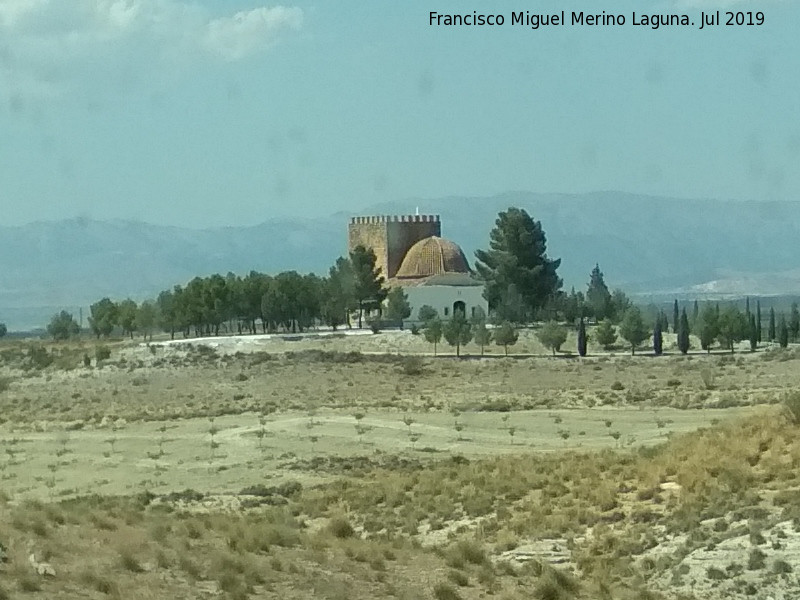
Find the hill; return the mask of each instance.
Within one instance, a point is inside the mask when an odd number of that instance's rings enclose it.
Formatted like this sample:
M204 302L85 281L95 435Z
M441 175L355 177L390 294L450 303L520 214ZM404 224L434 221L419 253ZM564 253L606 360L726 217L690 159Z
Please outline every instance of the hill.
M562 258L561 274L566 286L585 287L592 266L599 261L609 285L640 293L673 294L788 294L800 291L800 258L794 245L800 229L800 203L678 199L611 192L584 194L539 194L527 192L511 192L489 197L451 197L432 200L407 200L368 206L351 214L411 214L418 206L421 213L442 215L443 235L459 243L471 259L475 249L488 245L488 234L499 211L513 205L522 207L542 223L548 238L548 255ZM325 273L336 257L346 252L346 227L350 212L304 218L274 219L250 226L209 228L201 230L128 221L98 221L86 219L34 223L15 227L0 227L0 319L14 329L41 326L50 314L61 308L77 309L103 296L143 298L200 274L255 271L274 272L287 269Z

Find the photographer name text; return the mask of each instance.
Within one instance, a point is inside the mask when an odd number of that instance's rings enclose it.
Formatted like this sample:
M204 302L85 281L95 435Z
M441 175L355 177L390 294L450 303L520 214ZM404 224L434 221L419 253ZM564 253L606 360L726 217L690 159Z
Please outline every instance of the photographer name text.
M589 13L582 11L562 11L554 13L535 13L528 11L511 12L510 15L498 14L483 14L478 12L455 14L446 14L430 10L428 25L438 27L500 27L510 25L516 27L525 27L534 30L564 27L619 27L632 26L652 29L688 27L700 30L719 27L755 27L764 26L765 16L762 11L701 11L699 15L694 16L684 13L641 13L635 12L628 14L607 12Z

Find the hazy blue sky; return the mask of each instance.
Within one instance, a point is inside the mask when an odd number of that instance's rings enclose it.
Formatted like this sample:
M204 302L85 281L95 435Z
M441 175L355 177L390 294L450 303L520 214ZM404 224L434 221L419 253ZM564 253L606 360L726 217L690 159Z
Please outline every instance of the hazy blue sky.
M600 3L595 0L456 2L375 0L300 2L277 6L253 0L0 0L0 206L6 225L75 216L136 218L152 222L200 226L255 223L274 215L298 216L357 209L383 200L490 194L511 190L570 192L614 190L701 198L798 199L800 189L800 2L633 1ZM528 29L509 25L511 11L602 10L625 13L686 12L699 21L699 10L763 10L767 21L763 27L650 29L641 27ZM501 28L430 28L428 11L504 13L507 23Z

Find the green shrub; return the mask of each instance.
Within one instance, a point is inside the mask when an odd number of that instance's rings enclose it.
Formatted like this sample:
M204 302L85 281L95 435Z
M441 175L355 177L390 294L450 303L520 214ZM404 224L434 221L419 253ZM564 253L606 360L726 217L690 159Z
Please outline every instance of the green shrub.
M103 345L99 345L95 347L95 358L97 362L109 359L111 355L111 351L107 346Z
M446 583L439 583L433 587L433 594L436 600L461 600L461 597L457 590L451 585Z
M353 537L356 534L354 529L346 517L342 516L335 516L329 521L327 528L329 532L337 538L342 539Z
M411 355L403 357L401 364L401 370L404 375L417 376L424 374L424 360L419 356Z

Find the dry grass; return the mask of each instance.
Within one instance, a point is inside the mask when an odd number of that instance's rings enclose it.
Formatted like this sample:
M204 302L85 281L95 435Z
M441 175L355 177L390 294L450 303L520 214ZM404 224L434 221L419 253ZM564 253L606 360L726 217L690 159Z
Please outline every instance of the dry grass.
M761 576L793 581L791 562L780 558L768 533L777 521L800 524L800 442L797 437L796 394L787 395L782 406L762 406L754 416L711 424L722 412L653 412L661 406L693 407L778 402L797 369L796 357L710 357L639 359L453 361L425 359L421 372L404 359L344 354L255 355L225 358L208 351L134 358L115 345L103 369L59 368L88 350L45 347L50 364L40 351L3 354L3 377L15 378L0 398L8 432L2 443L5 497L0 515L0 540L8 551L0 597L108 597L339 598L537 598L542 600L658 598L671 593L662 577L679 577L682 558L738 535L749 536L754 548L732 576L723 564L715 567L727 579ZM142 474L122 496L77 496L72 471L103 464L118 465ZM47 489L38 501L25 501L19 474L31 471L43 446L50 453L42 480L26 487ZM203 450L183 455L186 440L173 418L202 417ZM330 452L325 437L340 420L359 453ZM624 420L631 413L641 415L661 444L641 446ZM141 490L170 488L153 483L178 477L189 473L194 490L154 496ZM234 436L223 414L247 412L253 439ZM249 465L250 478L223 495L222 482L241 460ZM36 576L27 561L30 552L55 566L56 578ZM163 446L163 452L129 457L135 436ZM506 445L499 455L479 447L486 432L482 419L491 420L491 446ZM520 409L538 407L538 426L525 432ZM686 414L688 430L703 421L707 426L695 432L665 436ZM421 434L416 444L381 445L386 438ZM83 445L88 438L109 454L87 459ZM355 436L354 422L380 428ZM292 436L294 446L280 446L277 433ZM701 369L713 371L713 389L708 389ZM211 438L220 444L213 459L207 449ZM436 442L437 430L447 431L447 443ZM261 426L273 436L254 437ZM566 561L554 569L549 556ZM582 406L583 411L564 411L562 406ZM455 434L454 421L468 426ZM604 447L590 445L602 435ZM114 435L114 452L105 440Z

